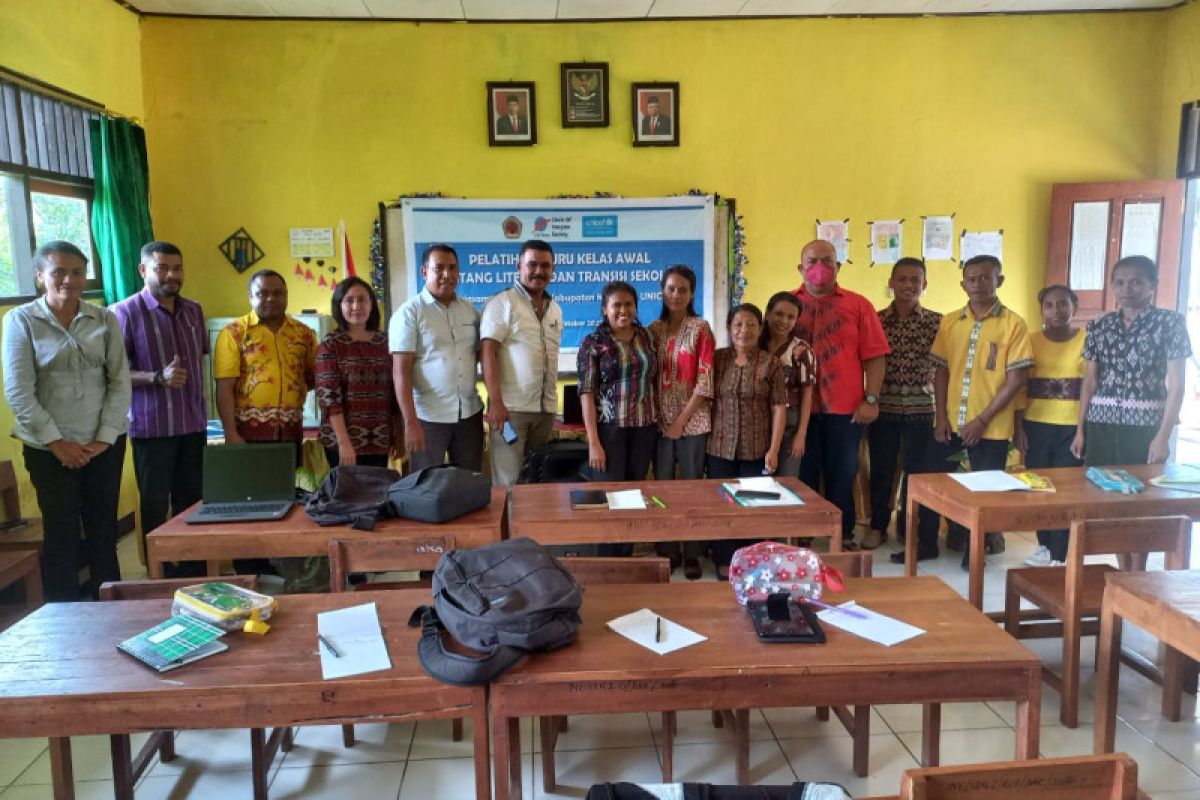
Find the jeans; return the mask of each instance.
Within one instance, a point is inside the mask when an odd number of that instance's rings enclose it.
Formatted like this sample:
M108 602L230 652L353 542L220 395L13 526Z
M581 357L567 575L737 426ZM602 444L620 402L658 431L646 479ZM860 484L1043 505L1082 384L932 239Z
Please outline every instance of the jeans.
M420 421L425 440L425 450L413 454L413 470L444 464L448 453L450 463L478 472L482 470L483 448L483 411L454 423L437 423Z
M704 478L705 450L708 434L695 434L672 439L660 435L657 442L654 466L656 480L671 480L676 478L676 467L678 467L678 478L684 480ZM670 541L656 543L656 552L663 557L678 557L682 550L682 557L688 559L697 559L703 555L709 543L703 541L688 541L684 542Z
M1024 424L1028 445L1025 461L1026 467L1030 469L1079 466L1084 463L1072 455L1070 447L1076 432L1076 425L1066 425L1050 424L1026 420ZM1069 542L1069 530L1065 529L1037 530L1037 539L1039 544L1047 547L1053 559L1061 562L1065 561Z
M144 547L146 535L160 526L171 516L179 514L202 498L204 449L208 440L204 431L179 436L131 438L135 474L139 491L140 533ZM204 561L168 562L164 567L164 578L205 576L208 570Z
M801 461L799 478L814 491L820 491L822 476L824 480L824 496L841 511L843 541L852 540L856 522L853 489L859 463L859 446L862 434L862 426L852 421L851 414L811 414L806 443L806 449Z
M493 430L489 433L488 445L492 474L493 485L510 486L518 481L527 454L545 445L550 439L553 431L554 413L510 411L509 418L518 435L517 441L511 445L505 442L501 431Z
M42 569L45 598L50 602L81 600L78 573L82 567L89 566L90 580L84 592L93 597L100 584L121 579L116 549L118 534L117 514L126 437L121 435L114 444L79 469L70 469L61 464L51 451L24 446L24 461L36 494L43 521L44 540L42 558Z
M892 514L893 480L898 460L902 463L901 491L896 523L898 539L906 533L907 485L909 475L936 472L948 472L951 468L948 446L934 440L931 416L918 415L911 417L881 417L867 428L870 468L871 529L881 532L885 539ZM918 523L918 539L920 548L928 552L936 551L940 521L939 514L921 506Z
M707 459L707 470L709 478L761 477L765 466L763 458L750 460L742 459L726 459L708 454ZM714 565L720 567L728 567L734 551L748 542L742 539L724 539L711 541L711 552Z

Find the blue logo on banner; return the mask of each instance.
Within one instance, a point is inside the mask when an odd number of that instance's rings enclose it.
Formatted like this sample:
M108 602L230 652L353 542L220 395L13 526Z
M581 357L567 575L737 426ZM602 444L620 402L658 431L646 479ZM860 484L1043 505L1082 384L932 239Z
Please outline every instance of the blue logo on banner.
M617 215L590 216L584 215L582 219L582 236L586 238L616 238L618 233Z

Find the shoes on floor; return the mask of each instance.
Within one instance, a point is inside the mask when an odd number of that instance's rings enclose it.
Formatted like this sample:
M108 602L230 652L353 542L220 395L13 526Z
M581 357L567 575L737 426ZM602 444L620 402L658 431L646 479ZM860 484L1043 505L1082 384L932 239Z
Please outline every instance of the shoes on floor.
M886 535L875 529L870 529L860 538L859 545L861 549L869 550L873 550L879 547L886 539Z
M946 539L946 549L956 552L961 552L966 550L968 539L968 533L965 529L951 528L947 534Z
M985 533L985 554L991 555L1005 552L1006 546L1003 534L999 533Z
M729 565L718 565L716 568L716 576L719 581L729 581Z
M938 549L923 551L918 548L917 558L917 562L935 559L939 557L940 553ZM889 556L889 562L902 565L905 563L905 551L893 553Z
M702 576L703 572L702 567L698 559L692 558L688 558L683 560L683 572L686 579L690 581L698 580Z
M1046 567L1050 566L1054 561L1047 546L1039 545L1024 561L1025 565L1031 567Z
M860 550L860 545L852 538L847 538L842 540L842 552L854 552Z

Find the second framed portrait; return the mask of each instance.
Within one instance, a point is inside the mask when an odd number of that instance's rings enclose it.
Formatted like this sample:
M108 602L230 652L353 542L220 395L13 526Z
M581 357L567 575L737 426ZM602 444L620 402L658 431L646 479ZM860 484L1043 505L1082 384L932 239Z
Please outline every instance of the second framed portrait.
M537 143L535 88L534 82L487 82L487 110L489 146L529 146Z
M680 138L679 123L679 82L664 82L662 83L632 83L632 102L633 142L634 146L678 146Z
M607 127L609 123L609 75L607 63L585 63L561 63L560 68L562 123L563 128L580 127Z

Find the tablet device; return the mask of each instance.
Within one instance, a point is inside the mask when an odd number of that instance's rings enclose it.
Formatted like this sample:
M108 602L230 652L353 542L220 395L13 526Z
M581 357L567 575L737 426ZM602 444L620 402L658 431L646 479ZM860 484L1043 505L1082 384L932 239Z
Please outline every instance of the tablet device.
M779 492L775 491L756 490L744 489L736 489L735 496L739 498L754 499L763 499L778 500L781 496Z
M747 610L752 620L759 639L766 642L824 643L826 638L814 611L803 603L797 603L788 593L772 594L765 600L753 600L747 603Z

